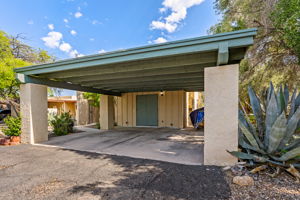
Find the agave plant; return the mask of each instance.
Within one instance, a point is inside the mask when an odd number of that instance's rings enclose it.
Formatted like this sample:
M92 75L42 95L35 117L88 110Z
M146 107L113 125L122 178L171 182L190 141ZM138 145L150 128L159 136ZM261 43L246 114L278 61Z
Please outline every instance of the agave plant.
M251 87L248 88L248 92L253 113L255 118L254 123L251 123L248 116L242 108L239 112L239 145L243 151L238 151L228 152L242 160L248 161L250 165L268 164L274 166L300 168L300 134L296 134L300 127L300 93L295 89L291 97L289 97L289 91L287 87L280 87L276 93L272 83L271 82L269 87L261 99L255 93Z

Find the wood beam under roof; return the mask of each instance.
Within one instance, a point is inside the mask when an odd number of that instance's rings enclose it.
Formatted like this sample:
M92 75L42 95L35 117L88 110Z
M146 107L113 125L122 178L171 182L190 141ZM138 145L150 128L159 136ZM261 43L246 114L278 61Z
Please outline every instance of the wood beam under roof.
M189 73L203 73L204 75L204 66L196 65L191 65L193 66L175 67L177 68L167 69L163 69L165 68L154 70L145 70L141 72L134 72L136 73L129 72L119 73L115 73L104 75L96 75L82 78L78 79L74 78L70 79L62 79L63 81L75 83L80 84L84 84L90 82L104 81L113 80L117 80L126 78L126 79L130 78L132 79L152 76L156 76L169 75L169 76L181 74L182 75ZM210 64L205 65L209 67Z
M85 86L95 86L103 84L113 84L138 83L152 81L159 81L163 80L165 81L172 80L185 79L190 78L188 79L194 78L203 79L204 77L204 71L201 70L201 72L180 73L179 73L163 75L155 75L138 77L131 78L133 77L125 78L103 80L87 81L82 81L79 83Z
M59 73L53 73L41 74L40 77L48 78L52 79L75 78L80 79L88 76L103 75L115 73L122 73L126 72L137 73L145 71L152 71L162 69L169 69L200 64L215 63L217 58L217 51L213 52L209 52L201 54L196 54L175 56L164 58L160 57L153 59L149 60L145 60L127 63L116 64L104 66L99 66L93 67L77 70L63 71Z
M38 78L29 76L22 74L17 74L17 80L19 80L22 84L29 83L43 85L51 87L66 89L80 91L85 92L89 92L93 93L109 95L116 96L121 96L121 93L108 90L106 90L90 87L86 87L79 85L67 83L68 82L55 81L47 79Z
M199 83L203 84L205 79L197 77L195 78L187 78L183 79L181 78L179 79L154 81L145 81L129 83L125 83L103 84L96 84L92 87L103 88L122 88L126 87L130 88L131 87L148 86L167 85L179 84L192 83Z

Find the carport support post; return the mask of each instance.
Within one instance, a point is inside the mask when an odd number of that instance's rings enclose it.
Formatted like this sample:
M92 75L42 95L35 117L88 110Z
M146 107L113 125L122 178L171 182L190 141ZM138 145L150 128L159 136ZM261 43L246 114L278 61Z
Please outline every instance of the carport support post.
M113 118L114 113L114 109L113 96L107 95L101 95L100 100L100 125L101 129L108 130L108 129L112 129L114 124L114 116Z
M205 110L204 151L204 164L207 165L220 165L218 166L232 165L236 163L237 159L228 153L227 150L230 151L237 150L238 146L238 88L239 64L227 65L222 66L205 68Z
M27 83L28 84L21 84L20 89L20 109L22 121L21 130L21 143L28 143L33 144L39 142L43 142L48 140L48 131L47 106L48 108L47 101L47 87L45 86Z

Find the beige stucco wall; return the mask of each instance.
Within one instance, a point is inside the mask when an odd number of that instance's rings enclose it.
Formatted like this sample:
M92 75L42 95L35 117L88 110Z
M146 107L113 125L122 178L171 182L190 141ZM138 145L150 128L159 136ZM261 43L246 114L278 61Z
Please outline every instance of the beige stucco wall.
M127 127L132 127L136 126L136 96L139 95L154 94L158 94L158 127L168 127L183 128L185 123L184 124L185 118L185 102L186 100L184 91L166 91L162 97L159 92L148 92L126 93L122 94L122 97L115 98L115 116L116 114L115 120L117 125Z
M21 133L21 143L28 143L33 144L39 142L43 142L48 140L48 131L47 108L47 87L45 86L33 84L20 84L20 98L21 114L22 120Z
M205 118L204 137L205 141L204 146L204 165L232 165L236 163L237 159L228 153L227 151L236 151L238 146L238 87L239 69L239 65L230 65L206 68L205 69Z
M99 122L100 120L100 125L101 129L108 130L108 129L112 129L114 125L114 98L113 96L105 95L101 95L100 99L100 117Z

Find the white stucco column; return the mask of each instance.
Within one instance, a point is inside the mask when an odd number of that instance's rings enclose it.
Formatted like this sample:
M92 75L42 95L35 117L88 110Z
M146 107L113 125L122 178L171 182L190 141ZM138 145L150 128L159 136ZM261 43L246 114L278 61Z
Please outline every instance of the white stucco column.
M205 68L205 122L204 137L205 141L204 146L204 165L217 165L221 166L228 165L232 165L236 163L237 159L229 154L227 151L237 150L238 146L238 90L239 68L239 64L231 65Z
M39 142L43 142L48 140L48 121L47 110L48 106L47 101L47 87L45 86L33 84L21 84L20 89L20 100L22 124L21 131L21 143L28 143L33 144Z
M105 95L101 95L100 100L100 125L101 129L108 130L108 129L112 129L114 125L114 104L113 100L114 100L113 96Z

